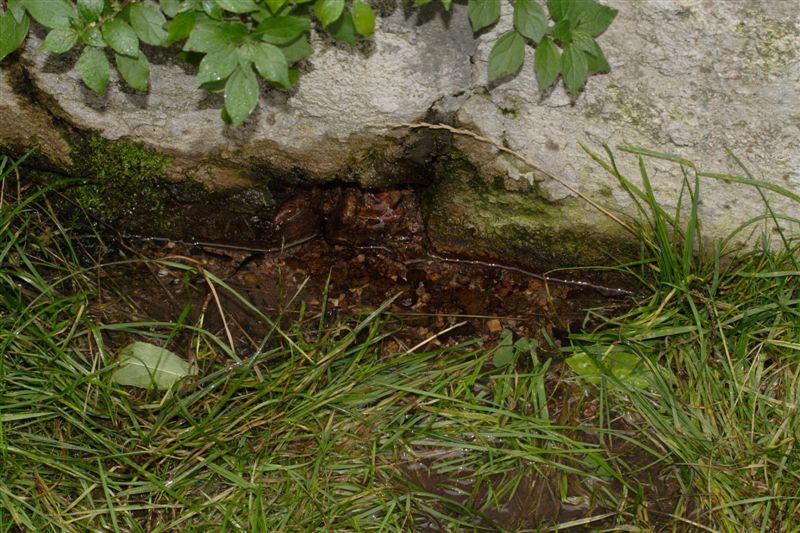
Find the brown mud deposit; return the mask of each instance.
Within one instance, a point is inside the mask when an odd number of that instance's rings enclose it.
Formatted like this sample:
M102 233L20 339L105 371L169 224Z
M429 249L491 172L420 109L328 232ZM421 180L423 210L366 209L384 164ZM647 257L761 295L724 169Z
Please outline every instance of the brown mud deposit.
M520 265L503 265L490 258L442 256L429 246L415 193L411 189L368 193L351 187L307 191L283 202L271 221L247 214L231 218L212 210L197 212L197 224L174 229L170 235L120 237L119 245L138 256L203 266L198 275L147 260L105 270L100 281L106 288L97 309L122 321L175 321L185 311L185 323L200 323L226 342L232 342L240 358L252 354L269 326L227 290L213 289L202 271L214 274L268 316L288 327L296 327L300 319L312 332L376 308L388 300L394 334L384 348L390 354L427 342L431 347L478 337L487 349L495 345L504 329L535 339L555 357L567 331L582 324L588 308L600 308L609 313L625 306L630 291L618 279L567 271L549 276ZM601 514L582 478L558 475L544 471L522 475L517 490L500 505L485 507L488 487L474 487L469 471L453 477L437 474L434 465L419 459L402 469L409 483L426 491L446 496L463 505L483 507L489 527L538 529L544 524L563 523ZM550 412L555 424L590 427L597 424L597 404L586 391L562 376L566 367L557 361L548 375ZM639 483L655 506L651 512L667 516L677 501L676 487L665 487L651 458L621 442L605 444L619 448L627 463L641 465ZM569 530L589 530L612 523L601 519ZM588 442L597 442L598 437L589 433L574 436ZM179 337L172 340L178 345L189 340ZM442 530L431 522L430 531ZM121 335L112 344L125 342Z
M537 337L544 332L557 335L583 320L587 307L617 307L631 291L615 279L585 272L540 273L526 266L502 264L493 258L442 256L428 244L416 195L411 189L368 193L355 188L312 189L283 202L272 220L246 213L235 216L218 209L193 206L193 223L174 228L167 235L123 235L121 243L148 258L183 257L214 273L265 313L292 315L302 306L311 315L324 309L329 318L375 308L393 298L389 311L401 320L404 340L414 342L461 323L436 340L481 336L489 343L505 328L521 335ZM120 271L126 293L141 304L142 317L169 320L182 310L186 291L180 272L156 272L158 290L154 291L152 266L141 265L139 276ZM255 324L242 309L226 319L237 323L248 336L259 337ZM208 293L204 283L192 282L194 300L201 303ZM205 327L222 326L221 318L208 308ZM224 310L242 308L237 301L220 294Z

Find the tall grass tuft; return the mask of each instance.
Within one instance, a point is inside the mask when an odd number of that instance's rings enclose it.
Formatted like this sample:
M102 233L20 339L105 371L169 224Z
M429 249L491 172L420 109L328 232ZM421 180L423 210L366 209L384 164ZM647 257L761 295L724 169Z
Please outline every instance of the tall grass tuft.
M663 477L680 483L684 497L671 514L682 527L724 531L788 531L800 528L800 464L798 402L800 398L800 272L797 267L798 239L786 233L784 225L798 220L775 214L763 193L765 213L744 223L736 232L762 229L767 220L781 240L772 243L766 232L750 252L730 255L728 244L734 235L709 245L702 240L699 206L702 179L721 179L772 191L794 200L800 199L788 191L757 180L742 166L744 176L703 173L691 162L665 154L638 149L626 149L638 157L643 189L621 174L609 150L607 160L590 151L590 155L618 179L634 200L639 214L631 223L642 246L642 260L619 268L638 277L651 290L626 315L604 319L597 330L573 334L572 363L586 379L600 380L600 395L609 402L608 408L644 428L640 436L663 454ZM676 213L667 213L655 197L645 162L647 157L676 163L683 175L683 192ZM638 381L618 372L620 358L634 357Z

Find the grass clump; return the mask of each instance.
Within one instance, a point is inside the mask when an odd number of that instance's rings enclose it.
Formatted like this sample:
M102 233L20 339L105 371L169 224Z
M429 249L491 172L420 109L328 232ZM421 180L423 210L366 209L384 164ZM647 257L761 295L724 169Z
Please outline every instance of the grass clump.
M522 527L525 520L557 526L561 499L585 508L584 524L610 517L591 487L628 486L607 452L596 442L579 440L586 428L562 427L551 420L545 383L548 367L531 349L517 354L520 370L490 365L492 354L469 343L428 351L424 345L388 353L384 342L393 332L383 309L324 328L310 325L302 318L285 330L211 273L179 260L147 263L205 278L219 292L228 291L267 325L267 332L244 356L203 326L203 317L189 324L184 313L173 323L112 321L96 304L103 267L84 240L73 241L49 206L46 190L19 190L0 207L0 458L0 531L331 531L495 530ZM200 373L166 393L122 387L111 382L118 346L131 338L162 345L189 358ZM510 520L505 510L522 491L535 488L542 506ZM6 166L4 188L12 180Z
M606 412L621 414L645 428L640 435L661 455L664 478L678 481L684 497L672 513L678 527L718 531L789 531L800 527L800 465L798 404L800 367L800 294L797 238L790 237L784 228L799 221L774 214L762 189L768 188L793 199L793 194L754 179L742 165L744 176L700 173L693 163L665 154L629 149L640 157L641 188L620 173L610 152L607 159L591 154L627 188L640 213L628 223L642 245L642 261L618 268L640 279L649 294L623 316L601 319L602 325L593 331L574 334L570 364L585 378L600 382L599 395ZM763 236L751 252L731 255L729 244L735 234L709 245L702 237L699 210L701 178L722 179L758 187L765 201L765 214L751 219L735 232L764 230L762 235L778 235L777 243ZM675 214L667 213L655 198L645 164L645 156L673 161L684 174L683 196Z

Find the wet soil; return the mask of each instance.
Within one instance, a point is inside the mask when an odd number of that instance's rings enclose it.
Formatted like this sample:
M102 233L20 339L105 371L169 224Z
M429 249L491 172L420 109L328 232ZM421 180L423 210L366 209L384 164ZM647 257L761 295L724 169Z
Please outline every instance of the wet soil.
M587 309L601 307L608 310L625 305L625 298L633 291L620 280L584 272L541 273L529 266L504 264L495 258L443 255L429 245L414 190L396 190L374 193L352 188L336 188L324 190L309 190L284 202L271 222L253 216L251 226L245 216L223 222L215 211L198 217L195 223L162 235L124 235L117 243L147 258L173 258L204 266L267 314L297 315L301 307L307 315L325 312L325 321L375 308L390 300L389 311L401 321L402 342L415 343L439 333L433 344L480 336L489 346L505 328L521 336L558 338L585 319ZM223 328L221 316L204 301L210 296L208 284L197 276L186 283L181 272L140 264L136 273L122 268L107 273L137 305L142 319L172 320L183 310L187 289L196 303L189 316L195 320L204 311L206 327ZM263 324L230 295L218 293L222 305L242 337L258 338ZM239 348L248 351L246 340Z
M404 350L423 342L435 346L478 337L487 349L496 344L504 330L538 340L557 359L549 375L551 412L555 423L576 427L597 425L597 405L586 391L561 378L565 368L557 362L558 348L569 330L585 326L586 309L597 308L608 314L624 309L634 289L618 278L567 271L549 275L530 266L502 264L495 258L445 255L432 248L426 239L422 217L414 190L366 192L351 187L305 191L281 204L273 221L243 216L231 223L212 213L198 217L196 226L179 228L168 235L123 235L116 243L130 254L196 265L219 278L265 314L289 327L301 318L313 324L331 325L388 302L395 333L386 351ZM104 270L101 284L107 286L97 307L105 315L119 313L127 321L175 321L185 312L185 322L202 324L233 345L242 358L253 352L267 328L264 322L228 291L215 290L206 277L150 262L138 262ZM569 476L565 496L562 477L542 472L523 477L515 494L502 505L485 511L492 522L508 529L527 528L585 518L589 512L598 513L583 482ZM678 498L676 487L666 486L651 458L618 442L607 443L630 464L640 464L641 483L650 493L645 499L655 504L651 512L669 514ZM438 476L430 464L418 460L404 470L410 484L458 499L473 492L468 471L460 478ZM601 520L570 531L590 530L605 525ZM598 437L590 434L574 436L593 443Z

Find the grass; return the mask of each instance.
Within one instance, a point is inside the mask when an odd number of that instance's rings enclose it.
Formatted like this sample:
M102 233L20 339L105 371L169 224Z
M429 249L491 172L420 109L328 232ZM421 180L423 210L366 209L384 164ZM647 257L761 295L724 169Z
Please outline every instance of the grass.
M558 527L558 502L563 499L587 509L578 523L608 522L611 507L625 499L594 496L589 488L629 487L610 454L582 428L558 425L549 414L548 363L532 350L517 353L517 367L494 368L490 353L471 342L432 350L424 345L390 352L385 341L393 334L393 321L382 309L323 328L318 317L301 318L284 330L212 274L178 260L151 262L155 267L203 276L219 293L229 292L263 320L268 332L246 355L234 352L224 334L220 337L203 328L203 318L188 324L185 312L174 323L122 322L97 308L99 271L112 266L100 264L96 251L104 248L100 238L75 240L49 206L50 189L21 190L6 159L2 183L7 193L0 211L0 461L0 531L344 531L485 530L512 529L525 524L505 511L524 489L546 504L534 514L538 524ZM166 393L122 387L110 381L121 339L138 339L164 345L187 356L200 368L199 376ZM147 260L121 258L116 264ZM189 343L176 342L188 334Z
M798 221L773 212L759 182L742 166L744 177L702 173L691 163L665 154L629 149L640 156L641 189L620 173L610 152L607 159L591 154L629 190L640 215L629 222L642 246L642 259L638 264L620 267L647 287L649 296L623 316L603 320L599 329L574 335L573 354L590 359L601 380L599 392L609 410L626 413L648 429L640 435L664 457L664 469L680 483L685 497L673 514L688 527L725 531L793 531L800 527L800 452L797 440L800 435L798 412L800 360L800 294L797 239L786 234L785 227ZM711 244L703 241L699 213L701 178L722 179L758 187L765 204L765 215L753 218L737 230L777 236L775 243L763 236L751 252L730 254L730 237ZM683 202L674 214L667 213L655 199L643 157L673 161L684 174ZM634 354L639 374L648 383L643 386L614 372L615 360L624 354ZM771 187L778 194L788 192Z
M227 335L204 329L203 317L189 323L185 311L171 323L122 320L97 308L103 246L100 237L76 240L49 206L50 189L22 188L8 159L0 163L3 193L0 215L0 531L369 531L628 530L786 531L800 529L800 456L797 452L800 338L797 242L784 232L747 253L729 254L728 242L704 243L699 213L701 179L728 179L747 186L760 186L754 177L701 174L692 163L656 153L635 151L642 158L640 186L619 173L612 156L592 155L628 189L638 208L638 216L624 222L642 244L642 260L617 268L639 280L645 294L623 317L593 316L564 349L577 373L569 372L549 351L518 349L513 366L493 367L493 353L470 341L445 348L390 349L396 324L383 308L324 327L321 316L302 316L287 327L253 307L224 281L186 261L119 258L116 263L142 263L204 279L217 293L229 293L263 321L267 332L248 353L235 352ZM196 363L200 374L167 393L117 386L111 380L117 347L131 338L164 345ZM667 213L654 196L643 158L671 159L684 173L684 196L676 214ZM742 226L740 232L791 221L770 211ZM579 509L578 515L558 514L561 507Z

